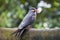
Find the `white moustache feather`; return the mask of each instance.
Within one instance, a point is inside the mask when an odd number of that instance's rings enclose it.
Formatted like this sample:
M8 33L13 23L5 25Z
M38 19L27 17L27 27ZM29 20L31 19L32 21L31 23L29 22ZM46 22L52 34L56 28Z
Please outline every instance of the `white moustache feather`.
M37 13L41 13L42 9L42 8L39 7L37 10Z

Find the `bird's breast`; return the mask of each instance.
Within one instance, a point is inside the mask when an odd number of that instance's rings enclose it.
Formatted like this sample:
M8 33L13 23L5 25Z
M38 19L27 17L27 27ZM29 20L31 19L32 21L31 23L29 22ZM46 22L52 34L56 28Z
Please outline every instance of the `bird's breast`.
M32 15L32 20L35 20L36 18L36 13L34 13L33 17Z

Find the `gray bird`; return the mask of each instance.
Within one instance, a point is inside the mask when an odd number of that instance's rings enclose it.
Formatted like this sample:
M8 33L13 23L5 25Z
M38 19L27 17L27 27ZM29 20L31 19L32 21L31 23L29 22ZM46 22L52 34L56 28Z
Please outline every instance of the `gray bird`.
M29 11L28 14L24 17L17 30L11 34L15 34L15 36L18 36L21 40L22 35L25 33L28 28L27 29L28 26L33 24L36 18L36 15L37 9L36 9L32 7L28 9L30 10Z

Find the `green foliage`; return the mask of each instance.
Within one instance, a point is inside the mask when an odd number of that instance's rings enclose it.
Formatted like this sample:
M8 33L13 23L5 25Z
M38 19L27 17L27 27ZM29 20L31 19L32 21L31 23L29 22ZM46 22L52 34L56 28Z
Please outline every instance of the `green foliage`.
M17 27L20 23L24 17L25 15L28 11L29 6L37 7L37 5L40 0L0 0L0 27ZM48 9L49 8L45 9L47 8L43 8L43 11L39 14L37 14L37 19L34 25L35 28L46 28L47 25L48 27L49 28L60 27L60 13L59 15L60 11L60 0L43 0L46 2L51 4L52 6L52 7Z

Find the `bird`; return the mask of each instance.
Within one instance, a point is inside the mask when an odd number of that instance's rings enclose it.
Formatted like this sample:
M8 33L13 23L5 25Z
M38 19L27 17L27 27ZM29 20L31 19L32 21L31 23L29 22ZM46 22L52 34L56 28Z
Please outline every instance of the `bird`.
M37 11L37 9L33 7L30 7L28 12L19 25L17 30L12 33L12 35L15 34L15 36L19 37L21 40L22 35L26 32L28 31L28 26L33 24L36 19Z

